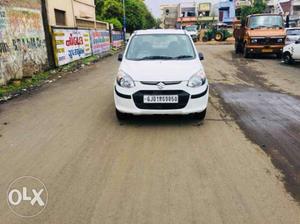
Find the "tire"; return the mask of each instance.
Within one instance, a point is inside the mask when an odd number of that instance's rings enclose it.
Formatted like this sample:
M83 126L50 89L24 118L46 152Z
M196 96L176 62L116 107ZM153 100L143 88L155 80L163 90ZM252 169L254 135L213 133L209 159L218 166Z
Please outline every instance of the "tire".
M225 38L224 37L223 33L219 32L216 32L214 39L217 41L221 41Z
M277 53L276 55L277 59L281 59L282 57L282 53Z
M193 118L198 120L203 121L205 119L207 110L206 108L205 110L199 113L197 113L193 114Z
M203 36L202 39L203 42L207 42L208 41L208 37L207 36Z
M250 56L250 55L246 47L246 45L244 45L243 52L244 59L245 58L249 58Z
M116 109L116 116L119 121L122 121L127 119L128 118L128 114L124 113L121 112Z
M292 64L293 62L293 60L291 54L289 52L285 52L283 55L283 60L285 64Z

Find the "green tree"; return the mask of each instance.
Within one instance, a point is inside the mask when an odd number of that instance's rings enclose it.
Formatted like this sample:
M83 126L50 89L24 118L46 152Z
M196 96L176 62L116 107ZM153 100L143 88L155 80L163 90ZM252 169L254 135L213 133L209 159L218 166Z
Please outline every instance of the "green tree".
M117 18L112 18L110 19L105 19L104 21L109 23L112 24L113 24L114 28L114 29L118 30L122 30L123 25L122 24Z
M96 8L95 6L96 14L97 15L101 15L104 3L104 0L95 0L95 4Z
M152 15L149 11L143 0L125 0L126 16L126 25L128 32L132 32L138 29L145 29L152 28L156 26L156 22ZM111 21L114 25L118 30L123 21L123 6L121 0L95 0L96 10L97 19L107 21Z
M241 20L243 20L244 21L248 15L255 14L257 14L265 12L267 5L264 0L254 0L253 5L251 6L245 6L241 8Z
M103 6L101 13L101 17L106 19L117 18L121 21L123 12L123 10L122 6L121 1L117 0L104 0Z

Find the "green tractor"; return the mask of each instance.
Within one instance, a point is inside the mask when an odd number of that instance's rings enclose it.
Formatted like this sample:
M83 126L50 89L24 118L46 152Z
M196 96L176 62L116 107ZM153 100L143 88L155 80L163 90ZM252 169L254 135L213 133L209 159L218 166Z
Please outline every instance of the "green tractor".
M205 42L209 41L213 39L217 41L224 41L228 38L232 36L232 35L228 30L228 28L226 24L214 24L205 32L203 38L202 36L202 41Z

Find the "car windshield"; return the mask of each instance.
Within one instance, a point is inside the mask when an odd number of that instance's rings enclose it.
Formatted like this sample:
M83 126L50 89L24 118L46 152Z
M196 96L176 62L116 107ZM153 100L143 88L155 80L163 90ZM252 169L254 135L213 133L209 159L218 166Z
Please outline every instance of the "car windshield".
M300 35L300 29L290 29L292 30L287 30L287 35Z
M266 28L274 28L278 27L279 28L283 28L283 20L281 16L251 16L249 20L248 26L253 29Z
M128 48L126 56L127 60L186 60L195 59L196 55L195 54L194 48L190 39L188 35L182 34L149 34L145 35L137 35L133 37Z
M190 27L186 27L185 30L190 31L196 31L197 30L195 26L188 26Z

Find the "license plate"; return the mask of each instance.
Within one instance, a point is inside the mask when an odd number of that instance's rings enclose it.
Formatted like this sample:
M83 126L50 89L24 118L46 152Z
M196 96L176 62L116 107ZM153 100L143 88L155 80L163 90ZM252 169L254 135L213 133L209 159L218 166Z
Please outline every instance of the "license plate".
M157 103L163 103L167 104L172 103L178 103L178 95L145 95L144 98L144 103L154 104Z
M262 52L265 53L272 53L274 51L271 49L262 49Z

